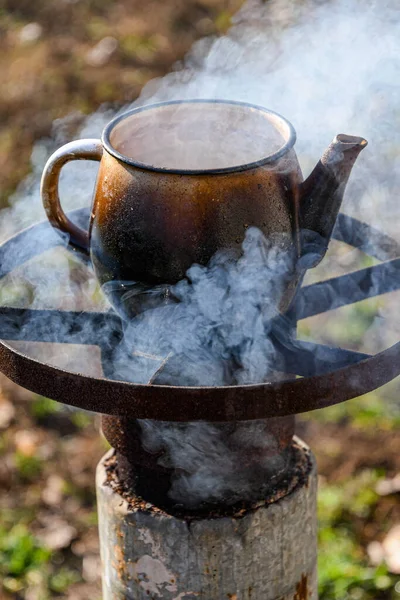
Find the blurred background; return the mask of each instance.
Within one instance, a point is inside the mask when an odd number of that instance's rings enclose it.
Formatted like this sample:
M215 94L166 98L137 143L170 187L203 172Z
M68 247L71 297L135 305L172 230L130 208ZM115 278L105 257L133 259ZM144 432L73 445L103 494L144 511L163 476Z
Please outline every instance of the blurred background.
M32 151L35 141L51 137L62 121L63 141L72 139L87 115L101 107L114 110L135 98L148 80L167 73L199 37L225 34L233 16L242 4L241 0L76 0L0 0L0 208L6 207L15 190L30 173ZM52 598L101 600L94 475L96 464L108 446L98 433L98 419L91 414L70 410L46 398L35 396L0 377L0 599L46 600ZM394 600L400 598L400 439L399 384L396 380L375 393L299 419L298 432L316 453L320 476L319 503L319 583L321 600ZM317 329L319 341L369 352L368 335L380 314L397 312L398 296L393 293L389 299L376 298L300 323L300 335L306 338ZM340 256L340 264L328 257L321 268L310 276L313 280L371 264L371 259L333 242L329 256Z

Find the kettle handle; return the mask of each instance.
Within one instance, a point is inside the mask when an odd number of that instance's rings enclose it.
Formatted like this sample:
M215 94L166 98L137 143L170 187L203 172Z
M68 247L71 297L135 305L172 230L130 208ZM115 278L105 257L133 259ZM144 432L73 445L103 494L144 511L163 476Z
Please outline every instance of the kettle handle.
M48 218L53 227L58 230L69 235L69 244L73 247L88 254L89 252L89 233L78 226L68 219L61 206L58 191L58 187L61 168L67 163L74 160L91 160L100 161L103 154L103 147L99 139L83 139L68 143L63 146L53 153L47 162L44 168L41 181L41 195L43 204Z

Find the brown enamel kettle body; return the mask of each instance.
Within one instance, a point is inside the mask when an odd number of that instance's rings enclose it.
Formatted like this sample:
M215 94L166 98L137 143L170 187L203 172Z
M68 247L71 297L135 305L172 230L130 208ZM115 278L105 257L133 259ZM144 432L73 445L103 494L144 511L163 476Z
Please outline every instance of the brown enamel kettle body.
M138 108L117 117L107 125L101 140L80 140L66 145L54 153L45 167L42 180L42 198L49 219L54 227L69 235L70 245L90 253L96 276L112 303L122 315L129 317L169 296L171 286L182 278L193 263L205 265L218 250L240 251L246 229L253 226L260 229L269 243L288 253L293 266L277 301L279 311L284 312L293 298L302 271L295 267L300 258L310 254L310 260L303 262L307 268L319 262L326 250L351 169L358 154L367 142L361 138L338 134L308 178L304 182L294 149L295 131L288 121L276 113L254 105L230 101L194 100L161 103ZM57 189L60 169L66 162L77 159L99 160L100 165L94 194L89 232L82 231L66 217L60 206Z

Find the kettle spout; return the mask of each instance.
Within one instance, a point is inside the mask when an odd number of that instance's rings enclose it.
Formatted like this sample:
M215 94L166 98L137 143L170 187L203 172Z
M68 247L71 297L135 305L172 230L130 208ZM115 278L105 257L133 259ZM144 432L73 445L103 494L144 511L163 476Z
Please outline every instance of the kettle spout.
M307 254L307 268L317 265L323 257L327 249L341 204L346 186L353 166L361 150L366 147L367 142L364 138L351 136L339 133L333 140L310 175L301 185L299 203L299 224L301 232L301 253L304 258Z

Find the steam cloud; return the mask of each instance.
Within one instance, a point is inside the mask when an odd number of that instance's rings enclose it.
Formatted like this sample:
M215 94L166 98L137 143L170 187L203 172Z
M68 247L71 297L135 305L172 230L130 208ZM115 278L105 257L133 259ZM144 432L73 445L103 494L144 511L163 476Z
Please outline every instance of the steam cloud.
M329 141L339 132L364 136L370 144L353 172L342 210L375 225L398 239L400 172L400 17L396 0L383 2L334 0L330 2L283 0L260 1L249 0L234 18L233 26L225 37L201 39L176 70L164 78L150 82L133 106L173 99L220 98L252 102L281 113L294 124L298 137L296 150L305 173L309 172ZM144 314L128 328L118 361L119 374L128 380L150 379L157 376L171 383L178 373L186 384L220 384L228 379L242 383L266 379L273 357L270 343L262 333L273 306L269 294L275 285L273 273L285 273L285 265L280 256L271 257L266 242L252 229L246 237L242 262L235 263L226 255L218 255L207 268L193 266L188 275L193 285L183 281L176 290L183 302ZM165 448L170 464L182 473L175 481L171 494L174 499L189 504L217 498L219 494L236 502L237 481L232 474L236 457L222 444L218 428L204 423L190 424L185 428L142 421L143 441L150 452ZM35 145L32 157L32 173L10 200L10 207L0 213L0 241L27 225L44 218L39 192L40 177L45 161L52 150L68 139L67 127L64 121L55 124L54 136ZM60 196L66 210L89 204L97 165L70 164L63 170ZM68 308L93 309L93 299L88 292L83 300L77 300L72 283L77 268L64 255L51 271L56 279L45 283L46 291L57 281L69 282ZM79 137L98 137L113 114L101 110L84 121ZM136 363L124 364L123 350L134 341L141 353ZM31 306L39 306L47 292L39 290L37 270L29 280L36 294ZM233 348L247 348L247 353L239 357L241 366L232 370ZM167 333L172 329L181 334L179 352ZM243 497L261 492L243 484L239 486ZM259 423L252 423L254 439L263 441ZM171 352L173 357L167 370L162 362ZM160 360L144 358L148 352L160 355ZM213 452L206 450L204 440L209 442ZM30 299L16 299L18 306ZM88 289L92 290L94 283L89 277ZM50 276L48 268L42 279Z

